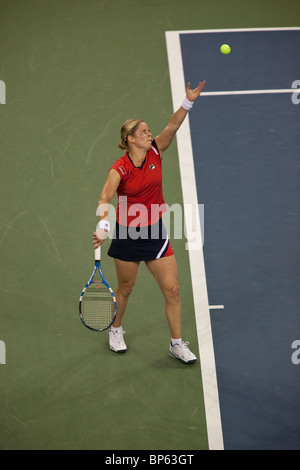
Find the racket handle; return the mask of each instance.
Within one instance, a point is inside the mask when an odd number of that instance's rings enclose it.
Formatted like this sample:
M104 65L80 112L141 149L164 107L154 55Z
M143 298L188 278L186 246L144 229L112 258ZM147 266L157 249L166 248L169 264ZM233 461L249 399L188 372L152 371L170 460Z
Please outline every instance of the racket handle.
M95 261L100 261L101 257L101 246L100 246L94 250L95 252Z

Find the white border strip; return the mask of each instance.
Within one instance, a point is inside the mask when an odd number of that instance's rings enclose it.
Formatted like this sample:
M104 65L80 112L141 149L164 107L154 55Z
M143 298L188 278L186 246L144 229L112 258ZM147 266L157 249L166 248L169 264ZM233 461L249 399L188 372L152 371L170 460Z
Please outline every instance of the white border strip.
M213 344L209 309L203 253L202 249L189 251L189 259L191 272L198 340L205 406L209 449L214 450L224 450L221 421ZM193 157L189 121L188 116L177 133L177 141L183 196L184 204L193 204L193 207L198 207L198 201L196 187ZM179 108L185 95L185 86L179 34L175 32L166 32L166 39L171 85L174 111ZM201 235L200 220L197 220L197 230ZM186 220L186 224L191 224L191 221Z
M249 32L270 31L287 31L300 30L300 27L268 27L266 28L241 28L229 29L225 29L193 30L184 30L170 31L166 31L166 35L170 34L168 33L175 34L198 34L205 33L203 34L212 33L217 33L238 32Z

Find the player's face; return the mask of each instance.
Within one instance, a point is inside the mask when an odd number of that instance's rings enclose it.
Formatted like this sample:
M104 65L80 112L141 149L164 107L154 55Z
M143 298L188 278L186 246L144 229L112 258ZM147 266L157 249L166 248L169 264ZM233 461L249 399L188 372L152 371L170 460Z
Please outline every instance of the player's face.
M145 150L149 150L151 146L152 142L152 134L149 129L148 125L144 122L142 122L138 127L133 137L134 137L135 141L134 143L137 147L141 148L145 148Z

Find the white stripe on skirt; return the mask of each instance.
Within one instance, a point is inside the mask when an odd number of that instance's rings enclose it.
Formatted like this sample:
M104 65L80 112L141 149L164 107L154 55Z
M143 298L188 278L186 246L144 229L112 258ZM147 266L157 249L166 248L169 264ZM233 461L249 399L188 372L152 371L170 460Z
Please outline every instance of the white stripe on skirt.
M159 259L166 248L167 245L169 241L168 233L167 235L167 238L163 246L156 257L156 259Z

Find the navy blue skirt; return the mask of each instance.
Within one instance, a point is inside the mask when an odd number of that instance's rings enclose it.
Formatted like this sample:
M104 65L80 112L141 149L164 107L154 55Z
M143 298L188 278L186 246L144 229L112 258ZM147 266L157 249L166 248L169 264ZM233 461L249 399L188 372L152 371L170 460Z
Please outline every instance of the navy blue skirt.
M144 261L158 259L163 257L170 256L174 254L167 231L161 219L156 224L144 227L132 227L122 226L117 222L110 247L108 251L109 256L125 261Z

